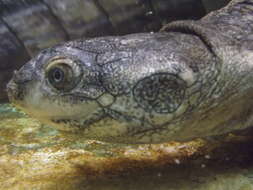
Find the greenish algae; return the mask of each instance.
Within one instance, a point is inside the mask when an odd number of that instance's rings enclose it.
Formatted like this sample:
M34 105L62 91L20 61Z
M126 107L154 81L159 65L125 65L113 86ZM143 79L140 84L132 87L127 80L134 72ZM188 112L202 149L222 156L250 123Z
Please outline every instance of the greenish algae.
M112 144L91 140L87 140L76 134L66 133L60 132L50 126L44 125L9 106L6 104L0 106L0 189L62 189L70 190L74 189L97 190L135 190L139 189L152 190L156 189L163 190L253 190L253 163L252 132L247 133L247 136L233 135L234 134L227 135L220 139L208 141L200 139L186 143L172 142L162 144L150 145L132 145Z

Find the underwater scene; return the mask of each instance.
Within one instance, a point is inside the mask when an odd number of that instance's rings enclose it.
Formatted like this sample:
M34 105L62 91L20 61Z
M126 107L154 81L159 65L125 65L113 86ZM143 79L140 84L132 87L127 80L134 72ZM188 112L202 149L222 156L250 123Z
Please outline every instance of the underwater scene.
M253 0L54 0L0 0L0 190L167 190L253 190L253 66Z

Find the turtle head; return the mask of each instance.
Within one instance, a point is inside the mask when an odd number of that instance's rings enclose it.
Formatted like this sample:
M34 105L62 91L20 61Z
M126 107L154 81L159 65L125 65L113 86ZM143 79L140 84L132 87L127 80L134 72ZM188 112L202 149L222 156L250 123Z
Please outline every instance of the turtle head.
M85 137L109 141L135 143L160 142L177 139L176 133L187 126L183 121L190 121L194 109L200 104L204 97L213 86L217 75L217 69L212 54L200 39L194 35L175 33L158 33L156 34L137 34L120 37L106 37L69 42L44 50L19 70L15 72L13 78L9 83L7 89L11 102L29 114L45 122L65 130L81 130ZM204 74L209 71L209 76Z
M8 95L11 102L16 106L20 108L29 114L47 123L58 125L57 123L61 123L66 124L63 129L72 129L67 127L70 121L73 123L79 121L84 123L90 119L97 118L100 112L99 106L96 99L102 95L105 92L100 83L100 74L99 67L94 66L94 60L97 53L82 52L78 49L65 45L61 46L57 46L43 51L23 66L19 71L15 71L12 79L7 86Z

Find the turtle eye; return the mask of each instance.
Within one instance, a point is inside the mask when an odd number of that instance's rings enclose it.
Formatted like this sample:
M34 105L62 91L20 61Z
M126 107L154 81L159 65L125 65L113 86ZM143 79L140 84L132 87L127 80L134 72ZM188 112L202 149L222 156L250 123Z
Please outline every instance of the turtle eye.
M63 63L60 63L52 67L48 70L48 76L47 76L49 81L52 86L59 90L66 90L66 88L69 88L73 80L73 73L72 68Z
M52 86L56 89L62 91L68 91L74 88L80 80L81 79L82 71L80 66L75 62L68 58L57 57L52 60L50 60L48 65L46 69L46 75L47 79L51 85Z
M62 69L58 68L54 68L54 70L53 68L51 72L52 72L51 76L52 74L52 79L50 79L56 83L59 83L63 81L64 79L64 71Z

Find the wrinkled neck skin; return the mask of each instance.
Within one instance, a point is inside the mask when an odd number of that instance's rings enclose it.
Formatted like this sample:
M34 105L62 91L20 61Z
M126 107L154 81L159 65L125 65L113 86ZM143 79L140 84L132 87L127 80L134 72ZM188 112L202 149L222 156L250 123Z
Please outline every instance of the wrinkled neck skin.
M222 9L211 13L199 21L180 21L169 24L164 27L162 31L170 31L187 33L198 36L207 46L216 58L216 68L219 72L213 84L215 90L209 90L210 96L206 96L201 102L198 108L198 112L192 112L191 118L191 122L183 124L179 135L173 135L173 139L178 140L185 139L190 139L196 137L202 137L222 134L236 130L238 130L253 126L253 102L252 98L253 94L253 11L253 0L233 0L229 5Z
M53 50L55 54L77 57L84 62L87 77L82 79L78 87L67 94L61 94L57 93L43 96L40 89L47 85L43 82L36 86L38 97L44 101L33 107L31 101L36 102L38 98L34 96L35 91L29 91L30 86L23 101L28 112L46 116L55 109L55 113L58 118L51 119L53 125L62 126L82 134L85 138L96 139L110 142L129 143L159 143L173 140L184 141L199 137L218 135L253 126L253 38L252 34L253 28L253 0L243 1L234 0L226 8L212 13L198 21L179 21L166 25L161 32L153 34L137 34L120 37L104 37L81 41L70 42ZM61 106L60 96L64 96L67 101ZM44 80L39 69L37 81ZM44 92L51 91L49 86ZM35 69L37 64L31 64ZM60 114L65 113L65 118ZM25 86L21 90L26 91ZM67 97L71 97L72 103ZM57 104L53 103L54 98Z
M251 41L250 43L252 44L253 18L253 1L251 0L233 0L229 5L224 8L209 14L209 15L203 18L202 18L201 22L204 26L214 30L220 31L222 34L236 41L240 42Z

